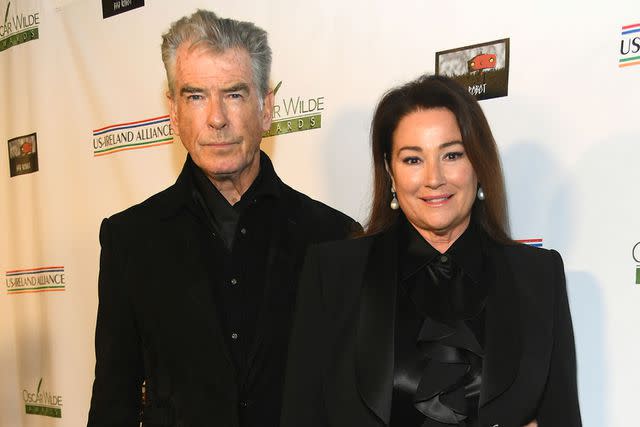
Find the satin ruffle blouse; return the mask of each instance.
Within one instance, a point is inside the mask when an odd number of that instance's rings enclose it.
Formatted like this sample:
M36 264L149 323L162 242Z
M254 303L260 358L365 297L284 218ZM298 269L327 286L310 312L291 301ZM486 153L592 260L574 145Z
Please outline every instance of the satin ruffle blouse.
M437 427L448 426L477 427L478 402L482 380L481 376L484 351L484 324L487 287L481 229L472 222L467 229L443 255L437 252L406 219L401 221L399 237L398 290L395 331L395 354L392 407L389 427Z

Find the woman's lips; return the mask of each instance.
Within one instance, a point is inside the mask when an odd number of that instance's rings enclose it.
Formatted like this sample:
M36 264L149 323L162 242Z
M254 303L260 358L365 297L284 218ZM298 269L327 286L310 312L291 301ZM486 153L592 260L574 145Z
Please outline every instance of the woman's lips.
M432 205L437 205L446 203L453 195L451 194L445 194L441 195L434 196L424 197L419 198L424 201L426 203Z

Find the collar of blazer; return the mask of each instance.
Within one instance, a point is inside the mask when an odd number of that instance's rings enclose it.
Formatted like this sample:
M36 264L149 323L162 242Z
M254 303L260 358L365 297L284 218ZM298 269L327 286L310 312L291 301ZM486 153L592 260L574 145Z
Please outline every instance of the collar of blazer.
M197 191L193 181L193 177L190 168L191 159L188 154L182 169L174 185L159 193L155 196L157 208L161 217L166 218L173 216L181 209L185 207L195 209L194 197L193 192ZM277 175L274 170L272 163L266 154L261 151L261 167L265 169L265 173L268 177L273 179L273 190L279 196L290 196L284 190L287 188ZM287 200L284 204L290 207L293 206L297 207L295 201Z
M376 236L371 246L364 274L357 335L355 372L358 390L364 402L385 424L389 423L392 396L394 361L394 324L396 304L397 274L397 226ZM481 408L502 394L513 382L517 374L521 350L519 332L518 299L514 284L515 277L507 263L502 246L491 241L487 237L484 242L490 268L487 276L490 281L486 312L486 337L480 400Z

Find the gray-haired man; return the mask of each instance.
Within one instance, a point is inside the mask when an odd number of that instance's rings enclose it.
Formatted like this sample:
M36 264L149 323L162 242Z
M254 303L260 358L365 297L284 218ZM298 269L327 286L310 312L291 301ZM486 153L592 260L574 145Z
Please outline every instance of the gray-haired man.
M148 426L245 426L276 427L279 423L283 376L298 275L307 246L322 241L343 238L359 226L352 219L288 187L278 178L268 157L259 148L263 132L270 129L273 95L268 86L271 56L266 33L251 23L219 18L214 13L201 10L174 23L163 37L162 54L167 73L172 127L190 153L176 184L144 202L104 220L100 231L101 251L99 287L99 305L96 332L96 372L88 426L100 426Z

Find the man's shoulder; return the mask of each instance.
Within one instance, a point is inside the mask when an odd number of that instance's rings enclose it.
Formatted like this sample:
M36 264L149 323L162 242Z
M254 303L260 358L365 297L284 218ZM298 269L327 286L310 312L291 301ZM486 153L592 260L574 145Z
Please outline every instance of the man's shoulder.
M303 222L313 222L324 221L348 224L357 224L352 218L338 210L324 203L314 199L299 191L283 183L283 191L288 202L292 204L291 209L291 214L294 215Z
M161 217L180 207L179 200L179 196L175 184L151 196L144 200L110 216L107 220L112 224L118 226L137 225L148 222Z

